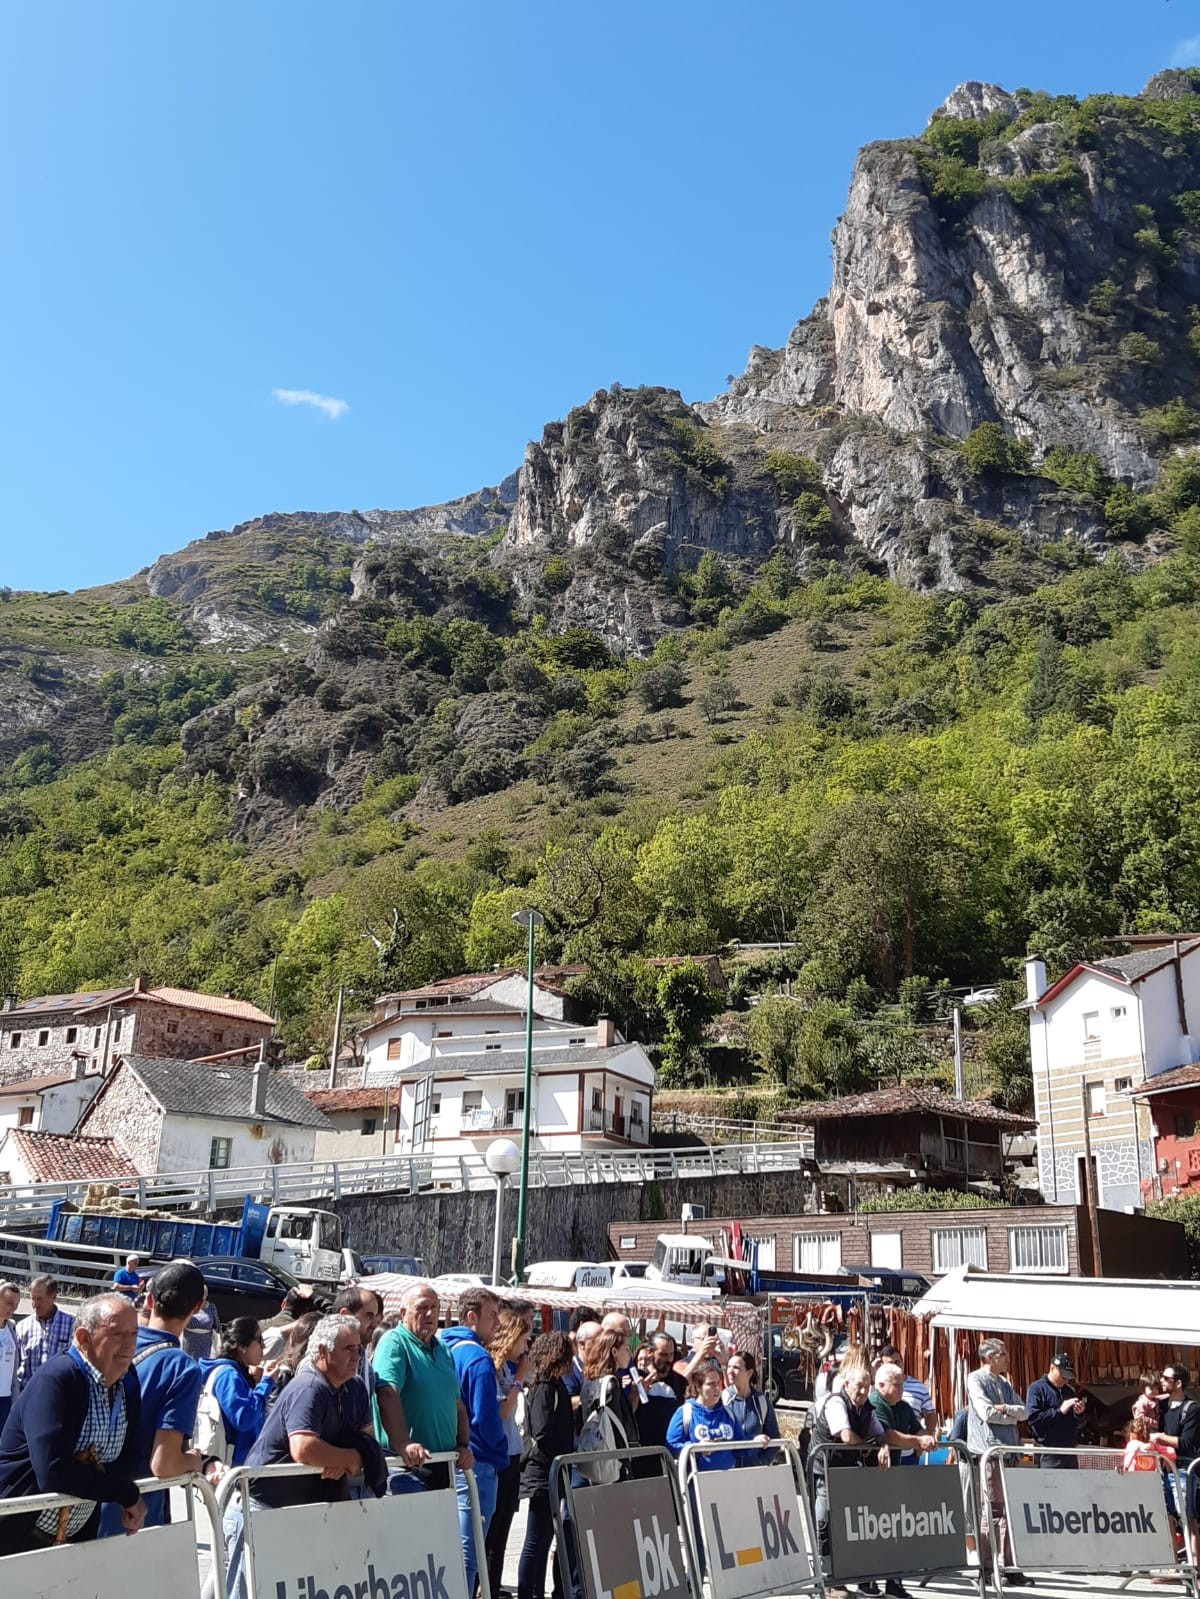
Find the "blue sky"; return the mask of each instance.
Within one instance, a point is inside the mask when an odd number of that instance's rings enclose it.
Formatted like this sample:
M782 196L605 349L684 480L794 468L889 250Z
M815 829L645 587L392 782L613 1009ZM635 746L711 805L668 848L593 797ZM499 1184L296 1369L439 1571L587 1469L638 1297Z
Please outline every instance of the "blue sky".
M520 463L525 441L601 385L663 383L696 400L718 392L754 343L778 344L829 284L829 240L859 144L916 132L954 83L972 77L1063 92L1134 91L1164 64L1200 62L1200 0L1014 0L982 7L955 0L819 5L801 0L609 0L601 6L462 0L419 6L394 0L119 0L6 0L0 78L0 190L8 245L0 256L4 379L0 386L0 584L67 589L125 576L189 539L270 510L403 507L436 502L493 482Z

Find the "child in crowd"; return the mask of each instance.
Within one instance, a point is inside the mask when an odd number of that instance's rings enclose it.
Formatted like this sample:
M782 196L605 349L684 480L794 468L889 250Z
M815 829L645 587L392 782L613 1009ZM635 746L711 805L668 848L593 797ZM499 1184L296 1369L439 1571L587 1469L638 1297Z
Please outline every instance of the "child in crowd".
M1139 1471L1156 1471L1162 1463L1172 1468L1176 1460L1176 1452L1173 1446L1159 1442L1151 1442L1151 1423L1143 1416L1135 1414L1129 1426L1127 1442L1121 1467L1122 1472Z
M1158 1430L1160 1424L1161 1406L1161 1385L1159 1375L1155 1373L1144 1372L1139 1379L1139 1394L1133 1404L1133 1416L1145 1421L1151 1431Z

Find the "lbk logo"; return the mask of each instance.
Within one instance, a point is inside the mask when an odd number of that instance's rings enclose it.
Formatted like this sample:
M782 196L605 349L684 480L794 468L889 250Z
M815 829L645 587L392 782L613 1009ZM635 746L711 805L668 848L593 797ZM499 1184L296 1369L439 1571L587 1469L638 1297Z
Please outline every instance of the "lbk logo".
M723 1570L731 1570L737 1567L778 1560L800 1555L800 1547L792 1529L793 1506L785 1509L779 1494L774 1494L768 1504L760 1494L755 1497L759 1535L759 1542L739 1548L730 1548L721 1521L718 1505L714 1502L710 1509L716 1540L718 1563Z
M594 1531L589 1528L586 1537L590 1565L593 1578L595 1599L654 1599L679 1587L681 1581L670 1534L661 1527L657 1515L650 1517L649 1529L644 1528L641 1518L634 1518L632 1528L639 1576L607 1588L601 1575Z
M579 1490L572 1495L572 1516L575 1524L583 1599L690 1599L675 1498L667 1477L636 1480Z

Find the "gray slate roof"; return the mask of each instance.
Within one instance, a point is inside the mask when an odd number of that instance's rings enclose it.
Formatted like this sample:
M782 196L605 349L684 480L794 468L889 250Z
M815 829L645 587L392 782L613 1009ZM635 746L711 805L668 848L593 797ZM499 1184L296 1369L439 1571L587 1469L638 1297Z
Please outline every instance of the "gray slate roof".
M428 1076L443 1077L505 1075L524 1072L524 1046L512 1049L435 1056L393 1073L371 1072L371 1083L403 1082ZM586 1068L599 1071L639 1046L634 1043L624 1043L602 1048L591 1046L564 1047L560 1049L535 1048L532 1054L533 1074L553 1070Z
M245 1066L219 1066L184 1060L164 1059L128 1055L120 1057L166 1114L246 1121L259 1120L329 1130L332 1124L284 1074L267 1068L266 1114L257 1117L251 1110L253 1070Z
M1133 950L1126 953L1104 958L1087 963L1095 968L1133 982L1148 975L1173 959L1174 951L1172 944ZM1180 939L1180 953L1185 954L1196 946L1197 941Z

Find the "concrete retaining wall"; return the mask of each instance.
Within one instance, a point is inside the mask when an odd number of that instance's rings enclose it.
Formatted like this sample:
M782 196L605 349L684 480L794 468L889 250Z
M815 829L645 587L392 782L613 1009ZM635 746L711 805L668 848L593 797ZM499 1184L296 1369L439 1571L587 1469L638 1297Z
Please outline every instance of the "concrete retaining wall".
M791 1215L803 1210L808 1184L800 1172L777 1172L751 1176L737 1175L670 1180L645 1184L594 1184L530 1189L526 1259L530 1261L561 1259L606 1260L609 1254L607 1230L611 1223L661 1221L663 1231L677 1231L684 1202L706 1206L708 1215L757 1216ZM361 1254L410 1253L422 1256L430 1273L491 1270L495 1193L478 1191L411 1195L379 1194L347 1196L331 1204L346 1222L349 1245ZM512 1184L505 1195L505 1259L516 1222L516 1188Z

